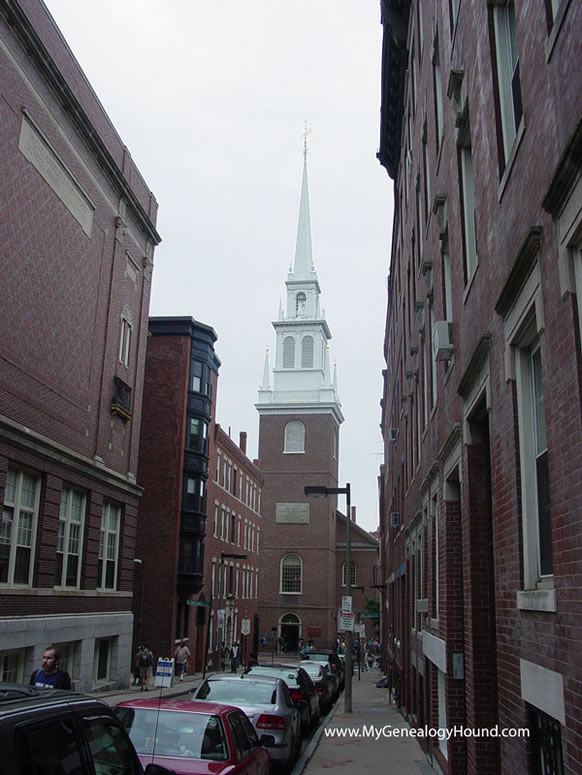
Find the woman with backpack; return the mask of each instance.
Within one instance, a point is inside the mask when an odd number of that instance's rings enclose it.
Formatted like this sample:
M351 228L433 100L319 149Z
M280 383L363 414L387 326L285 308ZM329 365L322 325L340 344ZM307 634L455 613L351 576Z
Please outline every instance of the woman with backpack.
M141 646L137 654L137 663L139 672L141 691L148 691L149 687L149 681L152 676L154 659L152 653L147 644Z

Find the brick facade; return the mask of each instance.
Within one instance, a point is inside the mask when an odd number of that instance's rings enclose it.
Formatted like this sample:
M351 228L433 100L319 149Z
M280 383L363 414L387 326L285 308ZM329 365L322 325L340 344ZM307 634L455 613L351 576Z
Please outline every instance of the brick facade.
M384 600L389 606L382 640L399 702L413 724L420 724L421 710L430 726L528 728L531 738L452 738L447 744L425 740L425 748L445 773L536 773L545 755L545 772L576 773L581 767L580 654L576 645L582 622L575 592L582 583L579 474L582 467L581 238L582 84L578 65L582 6L576 2L423 3L382 0L382 21L384 29L380 160L394 180L395 213L390 269L382 419L385 447L381 495L381 536ZM556 752L559 763L550 763L549 750Z
M140 487L136 478L153 248L160 240L155 228L157 204L43 4L37 0L3 3L0 12L1 205L4 231L0 247L0 281L4 298L0 310L0 497L3 503L3 548L0 575L0 666L4 680L27 681L47 644L56 644L77 688L127 684L131 658L133 568Z

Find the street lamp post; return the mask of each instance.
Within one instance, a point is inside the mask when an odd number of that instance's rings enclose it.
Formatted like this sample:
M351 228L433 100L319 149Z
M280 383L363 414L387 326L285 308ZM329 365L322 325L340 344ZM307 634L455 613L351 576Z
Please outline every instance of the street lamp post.
M346 596L351 598L351 507L351 487L349 482L344 488L332 488L324 486L307 486L303 489L306 497L326 497L330 495L344 494L346 497L346 554L345 558L346 562ZM346 633L346 671L344 695L344 710L347 714L352 712L352 661L353 631L349 630Z

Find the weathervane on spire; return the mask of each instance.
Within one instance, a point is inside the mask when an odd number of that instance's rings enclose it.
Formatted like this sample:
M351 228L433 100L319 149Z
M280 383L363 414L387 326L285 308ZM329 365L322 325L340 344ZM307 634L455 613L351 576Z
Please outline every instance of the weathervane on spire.
M304 143L303 153L304 157L304 161L306 161L307 156L308 152L308 147L307 142L308 136L312 133L312 129L308 129L307 121L305 121L305 127L303 135Z

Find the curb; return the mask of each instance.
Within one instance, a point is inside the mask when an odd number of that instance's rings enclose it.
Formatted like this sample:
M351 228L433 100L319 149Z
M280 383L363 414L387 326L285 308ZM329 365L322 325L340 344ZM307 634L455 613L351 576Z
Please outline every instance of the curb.
M325 729L328 724L332 720L339 708L344 696L343 690L333 708L322 721L309 744L305 750L300 756L295 765L290 775L301 775L315 751L324 733Z

